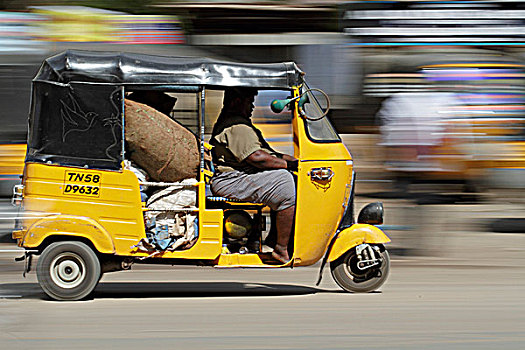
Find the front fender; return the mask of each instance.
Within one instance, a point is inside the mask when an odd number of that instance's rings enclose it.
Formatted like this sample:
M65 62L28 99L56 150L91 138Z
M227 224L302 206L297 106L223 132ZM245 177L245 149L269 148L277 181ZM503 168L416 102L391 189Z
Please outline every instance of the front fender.
M331 262L337 259L350 249L362 243L377 244L383 244L391 241L387 235L380 229L374 226L366 224L355 224L339 232L339 233L333 245L328 257L328 261Z
M88 218L75 216L63 215L57 215L44 218L37 221L29 228L23 238L21 246L28 248L35 248L41 245L44 240L50 236L67 236L82 237L88 239L100 253L105 253L110 254L115 252L113 241L110 236L104 228L94 220Z

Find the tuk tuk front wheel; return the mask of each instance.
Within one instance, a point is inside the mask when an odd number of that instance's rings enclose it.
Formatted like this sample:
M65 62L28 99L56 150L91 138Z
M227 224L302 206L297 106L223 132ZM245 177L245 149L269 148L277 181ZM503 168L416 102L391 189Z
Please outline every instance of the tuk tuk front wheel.
M375 254L380 254L380 264L363 270L359 269L358 264L358 258L355 249L351 249L336 260L330 263L331 273L336 283L343 289L349 292L357 292L364 293L373 291L379 288L386 280L388 276L390 268L390 261L388 252L383 249Z
M56 300L78 300L84 298L92 292L98 283L101 273L101 268L99 260L94 251L88 246L81 242L70 241L66 242L55 242L45 248L38 260L36 273L40 286L49 297Z

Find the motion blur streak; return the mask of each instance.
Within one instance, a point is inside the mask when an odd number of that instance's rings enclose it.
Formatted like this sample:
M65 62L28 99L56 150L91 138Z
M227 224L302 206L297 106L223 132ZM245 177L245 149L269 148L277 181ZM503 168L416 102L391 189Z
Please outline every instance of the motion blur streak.
M419 1L393 1L389 2L289 1L273 4L250 1L232 3L214 2L147 2L127 8L114 3L103 8L79 6L42 6L37 2L26 8L16 8L17 12L1 12L0 69L0 112L2 123L0 134L0 193L8 197L23 168L31 79L42 59L66 48L130 51L182 56L195 55L251 62L294 60L308 72L309 83L328 92L333 103L329 117L353 153L360 186L365 190L409 194L432 201L435 195L445 195L466 189L478 192L477 200L484 200L486 191L524 188L524 148L525 71L521 43L525 29L525 10L519 2ZM259 94L253 119L274 146L282 152L291 152L292 145L290 120L285 113L273 114L268 107L271 98L287 98L284 91L282 96ZM424 101L427 96L449 96L433 100L433 112L417 104L410 94L418 94L418 100ZM194 107L194 101L179 101L177 113ZM217 107L211 106L207 108L207 121L212 124L217 114ZM395 107L401 114L391 114L394 103L410 103ZM400 145L390 141L400 137L404 140ZM188 121L190 129L197 127Z
M525 212L525 1L340 1L336 0L134 1L30 1L0 1L0 197L0 305L0 343L3 349L109 348L113 349L158 348L218 349L257 348L345 349L350 347L407 349L480 348L523 349L525 322L524 294ZM328 92L332 105L328 117L352 153L357 178L355 211L370 201L383 201L385 210L384 229L392 240L387 249L392 254L393 270L382 292L362 295L337 293L327 277L320 288L313 288L315 268L266 271L240 270L211 270L186 266L170 267L133 266L134 271L105 275L91 301L59 304L46 301L33 272L21 282L24 264L12 261L24 253L16 251L11 234L23 218L46 216L54 213L30 213L10 205L10 197L23 172L31 97L31 80L36 74L43 59L68 49L122 51L174 56L199 56L243 62L270 62L295 61L307 74L309 85ZM272 99L288 99L289 91L259 91L253 120L277 151L292 154L291 118L286 110L277 115L268 108ZM173 113L194 132L199 126L191 117L198 108L198 100L180 98ZM211 91L206 108L206 125L213 125L222 105L222 91Z

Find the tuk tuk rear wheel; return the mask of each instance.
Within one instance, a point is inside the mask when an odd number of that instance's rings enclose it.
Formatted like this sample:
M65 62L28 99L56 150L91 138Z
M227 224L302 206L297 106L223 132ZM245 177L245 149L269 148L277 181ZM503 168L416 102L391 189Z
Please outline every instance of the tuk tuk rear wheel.
M336 283L343 289L349 292L354 292L365 293L373 291L381 287L386 280L388 276L390 268L390 260L388 252L384 249L379 253L382 261L380 265L364 270L360 270L357 266L358 259L355 249L351 249L336 260L330 263L331 273Z
M36 273L40 286L49 297L56 300L66 301L79 300L89 295L97 285L101 275L101 268L99 260L94 251L88 246L82 242L70 241L64 242L55 242L45 248L38 260Z

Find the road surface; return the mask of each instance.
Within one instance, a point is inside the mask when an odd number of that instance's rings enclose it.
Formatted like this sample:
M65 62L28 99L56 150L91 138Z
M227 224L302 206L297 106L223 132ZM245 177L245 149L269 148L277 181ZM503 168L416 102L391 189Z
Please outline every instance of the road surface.
M488 233L482 220L494 217L515 217L523 214L523 204L514 202L477 204L436 205L415 207L408 203L385 200L387 224L417 226L412 231L389 231L393 241L388 248L414 247L429 253L422 257L393 255L391 274L380 292L365 294L344 294L332 280L327 268L321 286L315 287L318 267L277 270L220 270L211 268L138 265L131 271L106 274L90 299L78 302L56 302L48 300L38 285L33 271L25 280L22 276L23 265L12 260L21 253L1 253L2 250L15 248L11 243L0 244L0 349L297 349L525 349L525 235ZM3 207L6 217L11 216L12 210L6 203ZM358 209L370 199L358 197ZM13 223L3 220L7 230Z
M277 270L222 270L198 267L139 266L131 271L106 274L90 300L76 302L56 302L48 300L38 286L34 273L22 279L22 264L9 261L14 254L3 254L0 263L0 340L1 349L152 349L470 349L523 349L525 345L525 268L518 266L482 266L440 259L394 259L390 277L380 292L365 294L341 293L327 270L320 288L313 285L317 275L317 267Z

